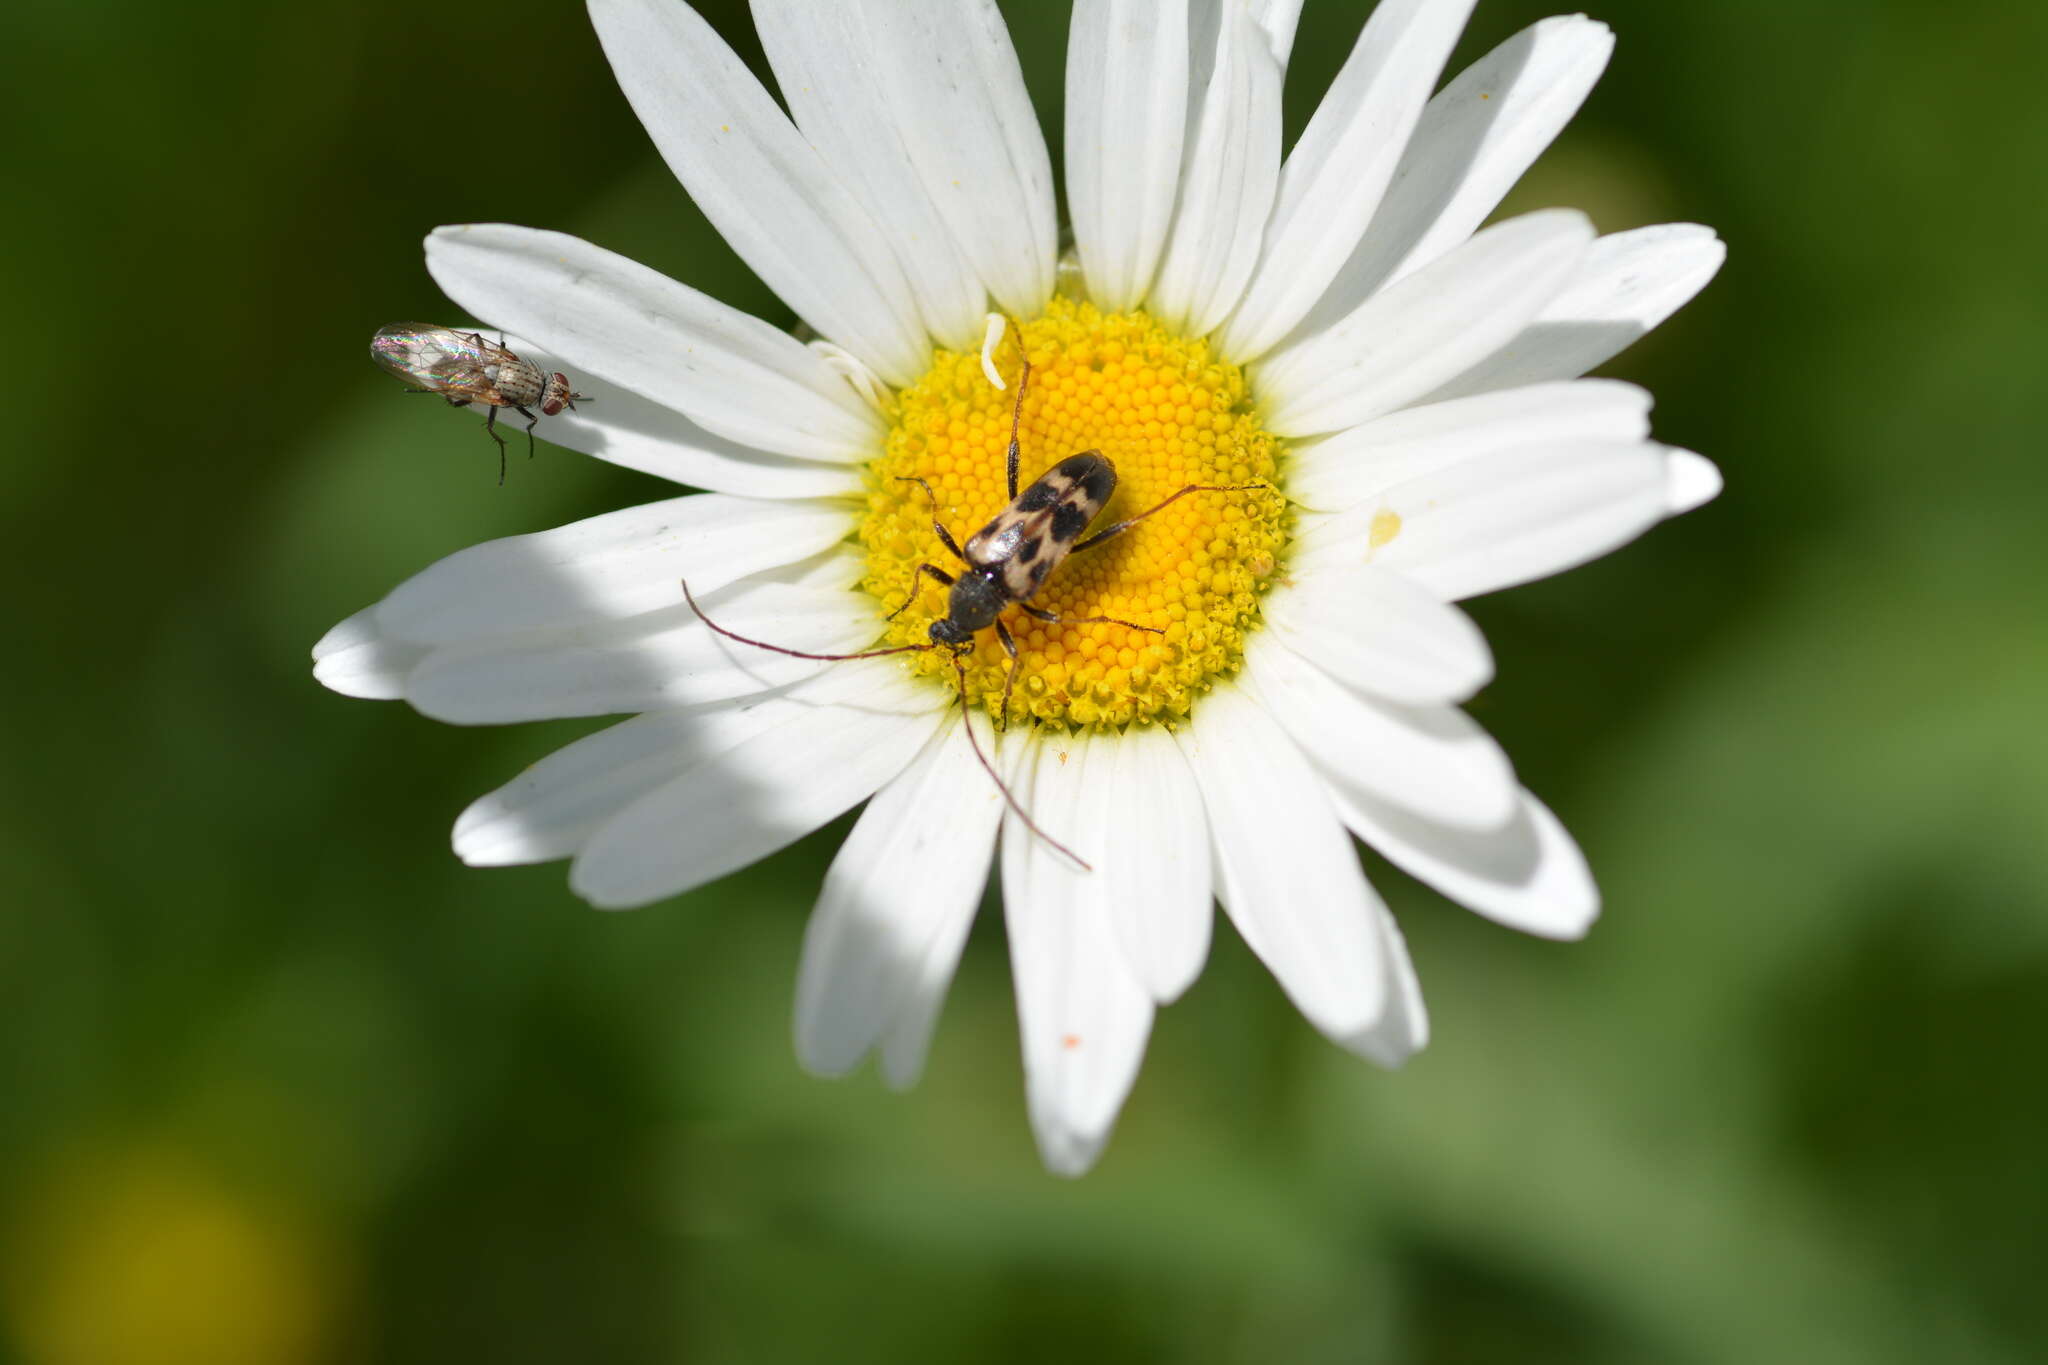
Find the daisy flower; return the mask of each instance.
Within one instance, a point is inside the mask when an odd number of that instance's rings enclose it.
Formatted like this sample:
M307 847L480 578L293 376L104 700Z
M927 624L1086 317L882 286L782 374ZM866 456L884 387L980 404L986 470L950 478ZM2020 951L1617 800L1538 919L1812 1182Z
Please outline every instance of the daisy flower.
M1712 277L1724 253L1711 230L1679 224L1598 237L1585 216L1562 209L1481 225L1580 105L1611 54L1609 29L1580 15L1538 22L1433 92L1473 0L1381 0L1299 142L1282 157L1281 90L1300 0L1078 0L1068 50L1065 178L1074 246L1063 256L1049 156L994 0L754 0L752 11L788 113L683 0L590 0L594 25L623 90L664 158L712 223L816 337L808 342L573 236L504 224L440 228L426 240L427 266L453 303L546 371L565 370L594 401L541 425L556 443L703 491L457 552L333 629L314 650L321 683L459 724L630 715L530 767L459 817L453 846L473 866L570 859L572 888L598 907L637 907L716 880L867 802L823 883L797 973L795 1047L808 1069L839 1075L875 1052L888 1084L914 1083L992 863L999 862L1031 1121L1048 1167L1077 1174L1097 1158L1137 1071L1156 1008L1183 993L1205 962L1215 900L1310 1023L1345 1048L1392 1067L1425 1044L1429 1023L1399 929L1361 872L1353 835L1441 893L1506 926L1565 939L1586 931L1599 900L1580 851L1460 705L1492 676L1487 644L1456 602L1579 565L1716 494L1708 461L1649 441L1647 392L1582 376L1669 316ZM836 654L921 642L946 605L917 566L949 561L930 528L934 515L962 539L1008 503L1003 458L1022 357L1033 367L1020 425L1025 481L1075 451L1102 451L1121 479L1099 526L1191 485L1265 485L1191 495L1061 566L1032 601L1066 622L1012 615L1019 669L1008 728L991 723L1009 661L984 631L959 681L943 650L831 663L754 649L714 633L682 598L680 579L721 627L795 650ZM1036 824L1087 861L1085 872L1027 829L976 760L968 725Z

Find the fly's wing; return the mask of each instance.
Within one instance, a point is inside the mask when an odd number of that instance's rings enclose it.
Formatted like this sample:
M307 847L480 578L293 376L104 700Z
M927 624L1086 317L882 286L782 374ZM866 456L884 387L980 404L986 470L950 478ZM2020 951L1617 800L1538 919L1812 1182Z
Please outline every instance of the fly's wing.
M474 401L497 403L502 401L489 376L508 363L517 363L513 354L478 333L412 323L400 323L381 329L371 341L372 358L383 368L416 387Z

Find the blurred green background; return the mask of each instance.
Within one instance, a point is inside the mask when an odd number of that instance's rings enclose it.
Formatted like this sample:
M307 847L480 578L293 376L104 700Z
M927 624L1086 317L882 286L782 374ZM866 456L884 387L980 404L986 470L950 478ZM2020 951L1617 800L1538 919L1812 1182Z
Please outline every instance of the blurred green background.
M1372 862L1409 935L1437 1023L1432 1048L1391 1076L1322 1041L1227 930L1197 988L1161 1017L1144 1072L1100 1169L1077 1184L1044 1175L1029 1141L1000 923L984 913L918 1092L803 1077L786 1034L802 920L846 822L679 904L601 916L569 896L562 867L467 871L446 850L462 805L588 725L463 731L317 688L306 650L327 626L452 549L663 495L661 484L547 448L503 487L472 419L401 401L364 344L388 320L455 320L423 272L418 239L435 223L501 219L576 231L776 320L787 319L669 181L612 82L579 6L555 0L342 7L32 2L11 12L5 248L10 685L0 807L0 1358L25 1365L994 1360L1761 1362L2030 1361L2047 1358L2048 769L2044 397L2048 9L1853 0L1607 0L1619 54L1586 110L1512 204L1585 206L1605 231L1682 218L1716 225L1731 263L1702 299L1610 369L1656 390L1658 434L1723 464L1726 496L1591 569L1475 604L1503 667L1476 709L1586 846L1609 909L1587 943L1562 947L1498 931ZM1363 21L1363 3L1309 0L1287 93L1296 132ZM1007 2L1042 120L1060 128L1065 5ZM1551 10L1539 0L1484 0L1456 64ZM758 66L740 5L703 8Z

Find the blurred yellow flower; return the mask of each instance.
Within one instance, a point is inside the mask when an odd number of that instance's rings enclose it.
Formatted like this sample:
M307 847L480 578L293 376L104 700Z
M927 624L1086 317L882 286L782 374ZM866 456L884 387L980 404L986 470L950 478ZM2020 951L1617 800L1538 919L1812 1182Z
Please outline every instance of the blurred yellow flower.
M216 1174L174 1150L146 1147L125 1152L76 1154L47 1181L6 1261L6 1303L18 1350L27 1365L298 1365L319 1358L341 1290L333 1256L301 1217L229 1188Z

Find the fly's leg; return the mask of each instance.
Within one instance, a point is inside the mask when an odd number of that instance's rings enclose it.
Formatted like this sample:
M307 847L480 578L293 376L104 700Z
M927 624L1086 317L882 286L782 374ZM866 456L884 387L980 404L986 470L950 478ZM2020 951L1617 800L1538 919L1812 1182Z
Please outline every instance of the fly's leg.
M952 586L955 581L954 577L926 561L918 566L917 573L927 576L948 587ZM915 584L905 602L885 617L885 621L892 621L911 605L917 598L918 590Z
M1024 602L1017 602L1017 606L1028 615L1047 623L1062 624L1113 623L1148 633L1165 634L1164 630L1146 626L1120 618L1101 616L1082 618L1065 617Z
M495 420L498 409L494 404L487 407L486 432L498 445L500 452L500 470L499 487L504 485L506 474L506 453L507 443L495 430Z
M997 639L1009 657L1010 662L1002 695L998 717L998 730L1006 730L1008 711L1020 662L1018 650L1014 639L1002 621L998 619L994 624Z
M1262 483L1225 486L1197 485L1186 486L1145 511L1120 521L1078 542L1072 552L1077 553L1097 545L1125 531L1138 522L1160 511L1170 504L1191 493L1203 491L1244 491L1270 487Z
M525 429L528 437L529 447L529 459L534 456L534 430L538 420L538 415L521 406L514 405L514 410L529 419Z
M964 564L971 564L947 528L936 517L938 506L935 495L928 482L918 476L897 476L897 481L914 482L921 486L927 495L929 507L933 515L932 528L940 540L951 553Z

